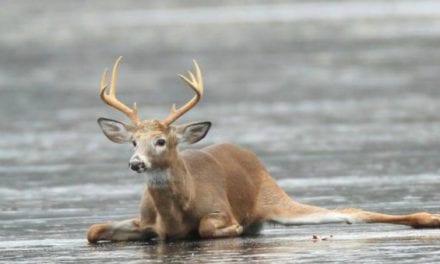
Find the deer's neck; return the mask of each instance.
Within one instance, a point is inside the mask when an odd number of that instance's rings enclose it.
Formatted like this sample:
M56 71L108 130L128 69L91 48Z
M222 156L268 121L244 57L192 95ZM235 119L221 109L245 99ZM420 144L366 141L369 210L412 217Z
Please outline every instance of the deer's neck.
M192 200L194 191L193 184L193 179L188 171L184 161L179 155L176 155L173 163L168 168L164 169L151 171L147 173L147 182L150 194L156 204L156 208L160 211L161 215L168 215L170 210L175 211L184 211L188 209Z

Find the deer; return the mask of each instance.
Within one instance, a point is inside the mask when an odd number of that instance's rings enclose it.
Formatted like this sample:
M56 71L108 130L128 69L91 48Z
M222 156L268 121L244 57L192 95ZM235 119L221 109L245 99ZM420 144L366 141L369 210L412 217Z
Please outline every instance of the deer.
M415 228L440 228L440 214L421 212L404 215L392 215L366 211L354 208L338 209L328 209L300 203L292 199L277 183L254 153L235 145L227 143L214 144L200 149L178 150L181 144L191 145L203 139L207 135L212 123L207 121L173 125L175 121L194 107L203 96L204 88L201 70L194 59L194 72L188 71L188 76L178 75L195 93L194 97L178 109L173 104L170 113L165 119L140 120L136 103L130 108L116 98L116 86L121 57L114 64L108 93L108 69L105 70L101 80L100 96L104 103L121 112L131 120L130 124L102 117L98 119L98 123L104 134L111 142L133 144L134 152L129 161L129 168L137 173L146 174L147 183L141 199L139 216L129 220L91 225L87 233L89 243L127 241L140 241L197 238L204 239L234 237L251 234L258 234L264 223L272 223L284 225L310 225L334 223L383 223L405 225Z

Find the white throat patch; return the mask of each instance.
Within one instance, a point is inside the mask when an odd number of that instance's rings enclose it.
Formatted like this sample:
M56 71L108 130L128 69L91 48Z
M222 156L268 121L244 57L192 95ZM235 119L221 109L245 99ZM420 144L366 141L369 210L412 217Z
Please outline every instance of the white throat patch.
M147 183L148 187L153 188L164 188L169 186L170 179L170 175L168 170L167 169L163 170L158 169L156 170L146 171L147 179Z

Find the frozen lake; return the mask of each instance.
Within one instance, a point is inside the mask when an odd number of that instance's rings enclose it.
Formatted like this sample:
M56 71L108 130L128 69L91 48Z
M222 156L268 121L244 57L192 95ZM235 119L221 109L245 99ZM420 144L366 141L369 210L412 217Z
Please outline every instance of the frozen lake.
M123 120L123 116L101 103L98 94L101 73L120 55L124 56L119 82L119 95L126 102L137 101L143 118L165 117L172 103L181 104L193 95L175 75L191 69L191 59L196 58L204 71L206 93L201 103L180 121L210 120L214 124L207 137L194 148L220 142L233 142L254 151L286 191L298 201L330 208L352 207L395 214L419 211L440 212L440 1L275 1L270 6L259 0L250 6L224 0L222 5L189 0L184 6L173 0L139 3L135 1L106 1L100 4L87 2L46 0L33 4L23 1L3 1L0 15L0 263L82 263L195 262L205 263L220 262L325 263L357 262L440 263L440 229L416 230L403 226L381 225L338 225L283 227L268 225L258 237L213 240L89 245L84 237L88 226L94 223L122 220L136 216L145 179L126 167L133 148L112 143L103 136L95 120L102 116ZM312 241L312 235L332 238L326 241Z

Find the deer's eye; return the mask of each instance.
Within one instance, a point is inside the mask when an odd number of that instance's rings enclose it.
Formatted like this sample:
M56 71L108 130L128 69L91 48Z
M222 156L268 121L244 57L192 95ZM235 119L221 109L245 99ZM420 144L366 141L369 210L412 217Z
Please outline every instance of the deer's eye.
M167 142L163 139L158 139L155 144L155 145L160 146L164 146L166 143Z
M138 146L137 145L136 141L134 141L132 142L134 147Z

